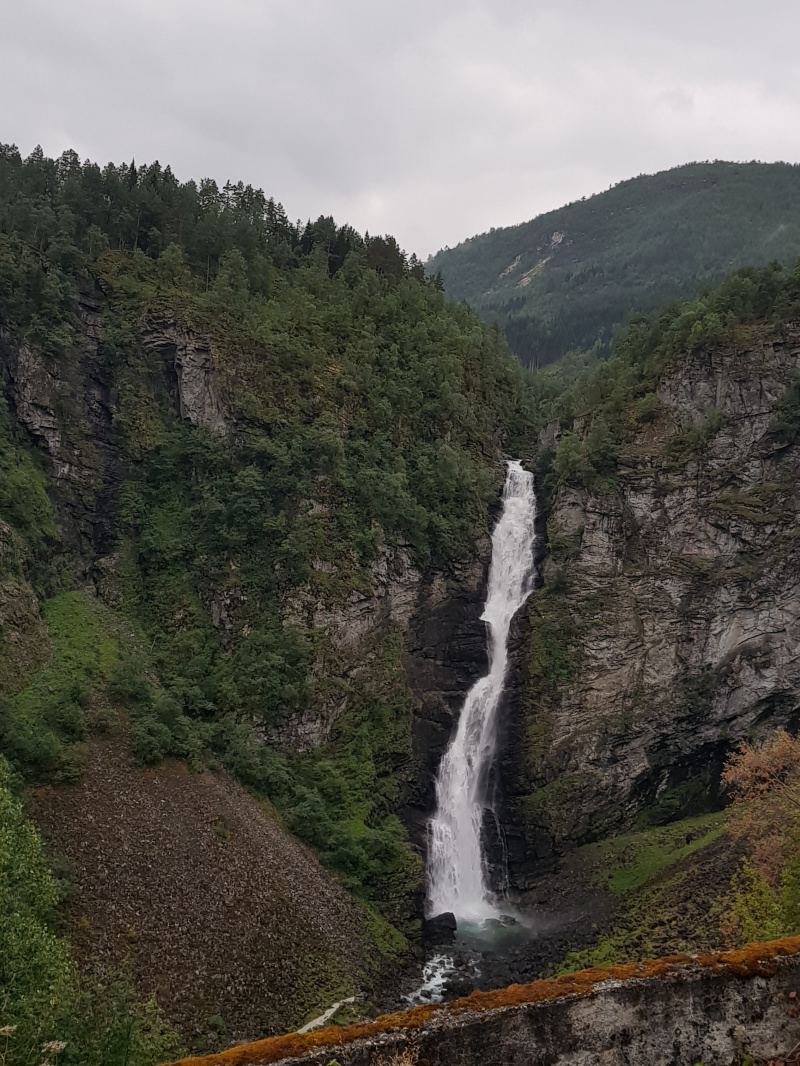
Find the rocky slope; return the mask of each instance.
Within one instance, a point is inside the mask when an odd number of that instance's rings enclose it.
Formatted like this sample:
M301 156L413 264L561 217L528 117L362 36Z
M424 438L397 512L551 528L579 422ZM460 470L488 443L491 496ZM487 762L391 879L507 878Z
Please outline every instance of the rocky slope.
M548 519L549 551L543 567L543 588L529 600L526 643L503 768L513 883L522 888L563 849L613 833L638 818L656 824L718 804L720 766L735 745L779 727L796 728L800 696L800 581L797 552L798 448L785 446L772 431L776 405L800 368L800 330L794 325L780 338L765 327L739 331L737 341L706 345L675 358L660 380L650 414L622 447L614 477L586 489L564 481L557 489ZM552 445L561 429L552 425L542 438Z
M85 973L107 983L126 967L146 1000L154 995L192 1047L212 1047L300 1026L325 1003L369 987L377 974L379 954L370 946L369 915L296 839L281 826L276 814L246 794L223 772L190 773L184 764L170 761L148 772L132 768L125 730L116 729L112 735L91 739L80 783L38 788L32 813L62 871L68 869L76 896L70 908L70 937Z

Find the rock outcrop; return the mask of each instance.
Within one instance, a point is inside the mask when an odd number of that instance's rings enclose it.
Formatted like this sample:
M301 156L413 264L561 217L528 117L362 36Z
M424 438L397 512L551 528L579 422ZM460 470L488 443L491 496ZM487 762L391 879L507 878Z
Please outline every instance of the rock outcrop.
M84 586L94 581L93 565L113 550L117 538L116 513L120 483L130 472L130 456L138 452L136 439L129 441L127 450L120 447L119 433L128 420L126 401L130 385L104 344L103 302L95 291L81 291L75 304L69 346L59 355L46 357L29 345L17 343L12 336L0 336L0 373L6 384L6 395L15 420L45 456L49 495L53 501L57 535L54 546L61 567L73 585ZM157 405L162 395L177 415L218 435L227 429L222 386L209 341L184 324L154 318L145 323L140 340L144 349L157 353L162 363L160 374L136 383L143 393L137 403ZM135 422L126 429L133 439L142 431ZM137 366L135 374L141 377L143 369Z
M337 595L326 592L325 583L316 578L335 573L336 567L319 559L313 564L314 578L287 596L283 614L287 624L316 632L321 639L314 666L314 673L317 678L335 677L346 682L354 680L375 658L380 642L390 631L403 635L416 608L422 576L414 565L408 547L382 545L367 574L355 576L337 587ZM324 688L311 707L286 719L272 737L285 750L298 752L309 750L327 741L334 725L344 711L348 697L341 686L326 692Z
M287 622L317 632L319 643L313 674L321 680L335 678L346 683L320 687L311 706L285 720L270 738L286 751L305 751L326 742L347 707L352 685L368 678L378 662L384 641L393 635L401 644L402 684L413 703L412 761L401 769L401 815L420 854L425 854L426 826L435 801L435 773L467 691L487 666L485 624L480 620L491 550L489 536L480 537L471 556L447 572L433 569L423 572L414 566L409 548L382 546L362 586L351 588L345 599L327 601L323 583L315 579L290 594L283 613ZM324 576L329 573L328 564L318 563L316 569Z
M171 398L181 417L216 434L224 433L227 426L220 376L209 340L185 324L151 315L144 326L142 340L145 349L156 353L162 361L170 387Z
M93 557L109 550L115 539L114 515L122 461L114 439L113 420L116 408L110 368L101 347L103 328L100 304L94 294L84 291L76 302L70 349L61 356L46 357L28 345L15 343L11 337L0 337L0 373L7 384L6 395L17 422L39 447L45 457L49 491L54 507L60 568L69 573L73 584L85 584Z
M744 348L721 347L684 356L662 377L653 419L643 423L623 449L615 480L602 492L561 485L548 521L550 552L544 567L544 588L529 601L527 646L503 770L513 880L521 888L560 850L626 825L639 813L655 822L717 803L720 768L734 745L772 729L796 725L800 698L800 561L796 536L798 513L798 449L782 447L771 431L776 404L797 371L800 358L800 333L794 329L785 341L755 331Z

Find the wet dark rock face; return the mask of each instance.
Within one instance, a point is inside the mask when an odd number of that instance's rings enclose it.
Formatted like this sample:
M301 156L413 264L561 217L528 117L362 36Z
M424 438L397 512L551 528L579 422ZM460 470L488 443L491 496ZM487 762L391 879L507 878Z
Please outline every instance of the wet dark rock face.
M414 774L406 782L401 816L415 845L425 854L427 822L435 807L435 775L467 693L474 683L488 668L485 624L480 618L483 608L491 547L488 538L480 540L475 556L461 570L449 575L436 575L421 589L418 604L408 626L404 659L406 676L417 703L413 724Z
M456 937L457 924L455 916L450 911L422 920L422 942L425 947L435 947L452 944Z
M531 632L529 613L531 598L513 620L509 636L509 670L498 716L497 754L492 774L490 794L491 808L485 819L483 839L491 886L502 895L522 885L529 885L555 870L557 855L553 838L543 825L539 832L521 824L513 789L519 763L519 723L524 721L525 663ZM544 488L538 479L536 486L538 504L534 552L535 566L533 599L541 587L543 570L547 556L547 515L543 504Z
M49 491L53 502L60 540L60 566L51 569L66 569L75 584L86 584L93 556L108 552L113 544L117 493L124 463L114 440L113 419L115 404L110 371L102 350L102 321L99 302L93 293L83 292L76 303L73 338L69 353L60 358L46 358L28 346L13 344L8 337L0 338L0 371L6 383L12 417L46 456Z

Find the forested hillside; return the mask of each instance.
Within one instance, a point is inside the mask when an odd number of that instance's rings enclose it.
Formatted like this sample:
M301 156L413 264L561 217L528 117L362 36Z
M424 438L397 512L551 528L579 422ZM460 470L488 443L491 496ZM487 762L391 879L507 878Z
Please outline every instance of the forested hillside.
M229 950L221 978L198 979L181 1031L193 1042L260 1034L246 1025L288 1027L401 955L416 921L421 864L397 815L414 778L411 736L415 703L403 667L402 629L425 582L438 581L439 596L474 559L502 473L501 455L532 438L522 374L498 333L465 307L453 305L391 237L364 238L327 218L296 227L277 204L249 186L177 181L168 168L82 164L73 152L56 160L0 149L0 352L4 397L0 422L0 747L16 788L40 788L33 814L53 839L85 843L69 859L84 879L64 917L90 970L97 957L130 965L142 996L176 963L144 957L147 914L135 935L121 923L125 890L150 897L169 890L145 884L109 887L98 867L113 870L124 816L143 829L134 780L119 778L131 801L87 811L86 803L104 804L103 750L115 766L120 742L134 768L156 767L171 756L197 774L230 774L327 864L362 903L349 919L354 962L331 961L324 927L292 949L301 971L281 989L267 1019L246 1018L247 982L225 976L250 965ZM240 851L252 813L238 800L220 799L198 873L219 880L220 907L228 896L223 871ZM32 1040L58 1037L59 1013L14 984L0 1023L19 1024L8 1062L27 1062ZM53 894L31 836L32 922L50 937ZM167 813L167 833L152 858L124 876L161 877L180 847ZM41 953L69 949L33 939L14 948L38 967ZM71 834L57 816L69 804L78 813ZM18 833L19 810L7 799L8 832ZM290 912L279 935L294 936L299 917ZM336 892L316 873L318 898ZM90 1061L76 1044L68 1061ZM206 964L186 957L184 972ZM86 847L99 858L85 869ZM139 1061L129 1047L118 1061ZM194 924L188 913L168 920Z
M607 356L614 337L633 312L649 312L672 300L694 298L703 286L716 286L729 271L744 265L762 265L776 259L790 266L800 251L800 169L796 165L716 162L690 164L652 175L642 175L520 225L493 230L437 253L425 266L431 272L441 272L447 294L479 310L483 317L500 325L513 351L525 365L543 366L574 348Z
M357 995L360 1016L398 1003L402 970L421 953L425 832L434 800L434 774L467 692L486 670L486 627L481 617L504 459L518 456L535 475L539 515L536 588L514 622L494 784L492 877L543 922L517 952L483 954L481 981L529 979L550 968L713 946L798 931L797 741L800 696L797 531L800 512L800 272L774 264L740 269L693 301L631 318L606 361L575 356L531 372L510 353L499 328L447 294L391 237L364 237L326 217L302 226L251 186L180 182L167 167L81 163L73 152L53 160L3 147L0 154L0 1029L2 1062L154 1066L184 1045L200 1052L290 1029ZM636 302L696 286L730 260L790 256L795 168L711 164L636 180L562 212L585 228L538 219L525 252L490 234L494 277L545 307L541 353L605 343ZM583 263L577 284L569 255Z

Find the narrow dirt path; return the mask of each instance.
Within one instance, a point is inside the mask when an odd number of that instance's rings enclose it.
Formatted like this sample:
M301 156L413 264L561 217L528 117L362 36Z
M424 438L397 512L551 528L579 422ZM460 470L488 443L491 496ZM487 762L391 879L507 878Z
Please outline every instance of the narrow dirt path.
M335 1003L324 1013L301 1028L296 1031L301 1035L323 1025L332 1017L341 1006L355 1002L354 996Z

